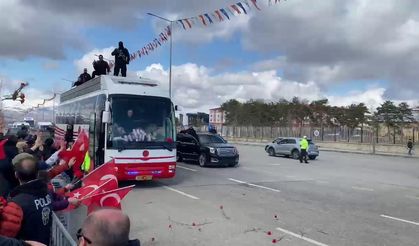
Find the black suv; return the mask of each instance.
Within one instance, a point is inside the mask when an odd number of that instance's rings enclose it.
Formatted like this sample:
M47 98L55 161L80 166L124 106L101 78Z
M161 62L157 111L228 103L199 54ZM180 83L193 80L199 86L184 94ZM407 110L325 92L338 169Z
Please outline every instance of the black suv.
M211 165L216 166L228 166L233 167L238 165L239 161L239 154L237 149L233 146L229 144L220 136L215 134L207 133L199 133L194 136L190 134L186 133L178 133L176 144L178 161L187 160L191 160L198 161L199 165L203 167Z

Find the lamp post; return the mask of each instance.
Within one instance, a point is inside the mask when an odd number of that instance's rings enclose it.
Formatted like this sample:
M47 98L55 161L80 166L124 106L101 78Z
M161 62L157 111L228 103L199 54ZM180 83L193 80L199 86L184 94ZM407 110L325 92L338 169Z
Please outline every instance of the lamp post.
M172 51L173 45L172 45L173 27L173 23L174 21L154 14L152 13L146 13L149 15L165 21L170 23L170 43L169 68L169 97L172 98Z

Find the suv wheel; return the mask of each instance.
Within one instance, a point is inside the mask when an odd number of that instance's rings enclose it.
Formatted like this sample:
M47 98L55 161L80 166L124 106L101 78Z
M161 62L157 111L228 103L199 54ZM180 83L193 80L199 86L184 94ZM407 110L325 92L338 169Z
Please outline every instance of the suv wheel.
M270 156L275 156L275 152L274 148L270 147L268 150L269 157Z
M299 159L299 155L300 155L299 151L295 149L295 150L292 151L292 158L295 159Z
M207 158L205 153L201 153L199 157L199 164L201 167L205 167L207 162Z

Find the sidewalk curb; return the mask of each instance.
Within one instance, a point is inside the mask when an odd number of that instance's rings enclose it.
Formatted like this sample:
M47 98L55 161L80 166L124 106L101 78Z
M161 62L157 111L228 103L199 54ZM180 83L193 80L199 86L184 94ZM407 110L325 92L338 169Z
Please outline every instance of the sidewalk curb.
M323 148L319 147L319 150L322 151L332 152L345 153L357 154L370 155L382 156L391 157L399 157L411 159L419 159L419 156L412 156L396 154L386 153L376 153L374 154L370 152L355 151L347 150L333 149ZM229 143L237 144L240 145L259 146L265 146L269 144L268 142L266 143L247 142L235 141L229 141Z

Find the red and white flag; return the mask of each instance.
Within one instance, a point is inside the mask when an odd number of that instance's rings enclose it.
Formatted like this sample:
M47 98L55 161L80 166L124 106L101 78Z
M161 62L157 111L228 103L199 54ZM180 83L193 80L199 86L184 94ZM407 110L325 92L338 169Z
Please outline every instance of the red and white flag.
M84 205L88 206L88 214L99 208L104 207L109 207L121 209L121 202L124 197L130 192L135 185L131 185L131 186L121 188L107 191L102 193L93 195L86 198L81 201Z
M116 171L115 162L113 158L112 160L100 166L82 178L81 180L85 186L86 185L99 184L100 182L104 182L108 180L113 180L118 185L118 181L116 175Z
M109 179L109 180L95 184L91 184L83 186L73 191L68 193L67 196L71 198L75 198L80 200L86 197L101 193L106 191L113 190L118 188L118 184L113 181L113 180Z
M81 170L81 166L84 161L84 159L89 147L89 140L88 136L83 129L82 129L77 138L71 149L72 150L65 150L60 152L59 154L59 158L64 160L68 163L71 158L76 157L76 161L72 168L74 173L76 177L80 178L83 176L83 172Z
M118 183L113 180L109 179L108 181L97 183L99 184L93 184L87 185L68 193L67 194L66 196L70 198L74 198L80 200L84 199L84 198L88 197L108 191L117 189L118 187ZM75 206L71 205L70 204L66 210L70 210L76 208Z

